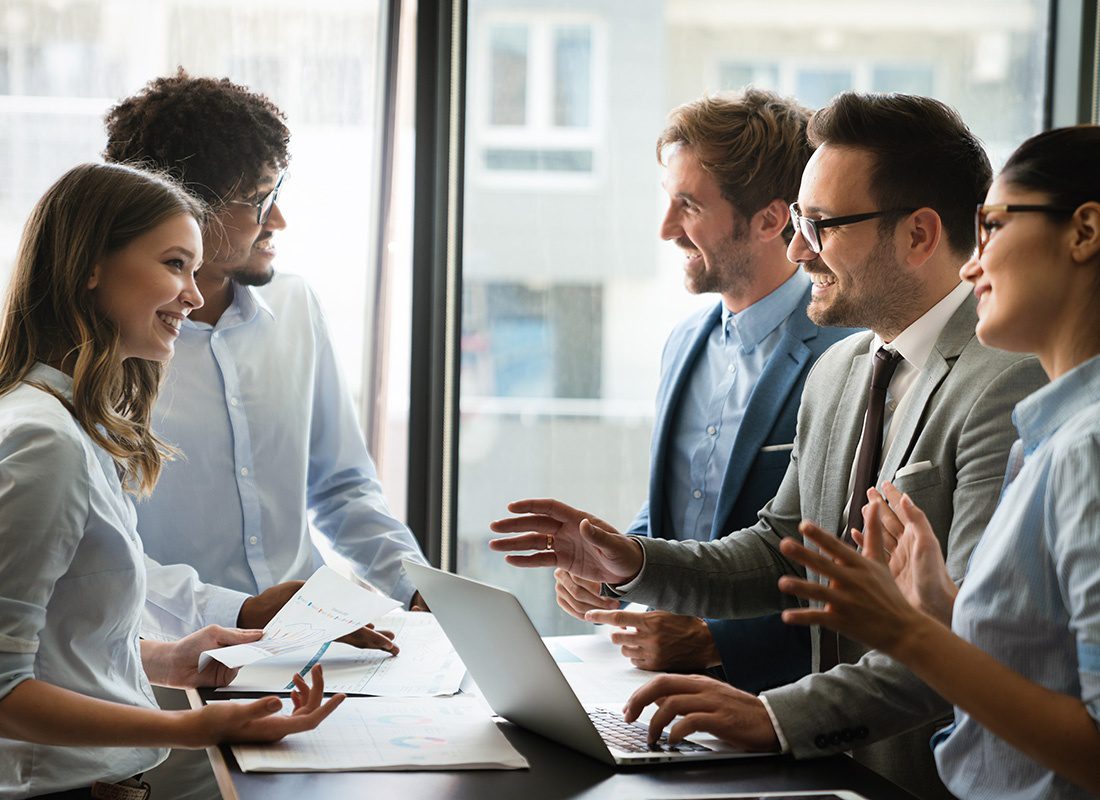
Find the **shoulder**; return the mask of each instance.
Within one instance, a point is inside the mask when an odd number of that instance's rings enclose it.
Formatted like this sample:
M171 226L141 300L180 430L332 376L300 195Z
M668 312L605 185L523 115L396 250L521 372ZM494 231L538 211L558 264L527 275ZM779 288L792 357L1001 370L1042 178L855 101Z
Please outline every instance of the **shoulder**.
M39 476L54 484L86 473L91 444L89 438L62 403L54 396L34 386L23 384L0 398L0 462L23 473L29 479Z
M281 311L292 311L298 309L307 309L312 310L318 308L317 298L313 290L302 276L293 273L277 272L269 284L254 290L277 314Z
M672 330L668 338L668 343L691 341L702 331L704 327L708 329L717 322L721 315L720 301L700 307L678 321Z
M1031 354L1010 352L988 347L980 343L976 336L962 350L952 370L953 382L956 386L961 382L970 387L970 392L977 397L989 397L998 396L1002 399L1014 403L1048 383L1048 378L1037 357Z
M852 361L856 358L867 353L873 334L867 330L854 332L850 329L832 329L823 327L819 329L823 334L827 332L840 331L845 332L839 338L827 347L818 359L811 374L816 376L827 375L830 380L835 379L837 373L847 374Z

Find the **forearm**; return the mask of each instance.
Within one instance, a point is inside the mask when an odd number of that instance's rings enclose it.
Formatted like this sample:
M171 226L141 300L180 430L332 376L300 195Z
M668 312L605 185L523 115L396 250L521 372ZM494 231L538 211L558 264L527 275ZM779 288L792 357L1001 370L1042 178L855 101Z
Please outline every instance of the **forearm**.
M934 689L988 730L1042 765L1093 793L1100 793L1100 730L1080 699L1052 691L1032 682L1005 666L988 654L957 636L942 625L929 618L914 629L896 649L897 656Z
M88 697L33 678L18 685L0 701L0 737L36 743L63 746L119 746L142 747L175 746L193 747L201 745L195 712L187 711L171 712L135 707Z

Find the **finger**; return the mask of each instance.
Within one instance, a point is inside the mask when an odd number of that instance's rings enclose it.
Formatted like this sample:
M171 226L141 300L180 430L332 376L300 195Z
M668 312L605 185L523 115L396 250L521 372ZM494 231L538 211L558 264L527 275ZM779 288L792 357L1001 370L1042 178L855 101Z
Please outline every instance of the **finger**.
M690 676L663 675L648 682L633 692L624 707L624 715L627 722L633 722L638 716L642 709L668 695L680 693L689 689L693 684Z
M351 645L360 649L374 649L396 655L400 652L400 648L392 639L392 632L388 637L386 632L379 631L364 627L342 637L336 641Z
M880 512L884 504L878 498L870 500L863 508L864 530L863 543L863 555L867 558L882 563L886 563L885 551L883 537L883 530L880 520Z
M801 608L797 609L786 609L780 613L783 623L794 625L813 626L815 625L830 628L835 625L835 617L833 613L822 608Z
M658 701L658 708L650 722L648 740L651 744L657 741L664 730L677 716L701 712L709 712L713 711L714 700L698 692L693 692L685 694L676 694L670 695Z
M823 602L827 602L834 599L836 595L835 589L815 581L809 581L789 576L779 578L778 585L781 591L807 600L819 600Z
M879 509L879 518L884 527L884 531L896 538L901 532L903 528L903 524L897 516L891 502L881 493L872 486L868 491L868 496L869 500L876 500L880 501L881 505ZM884 491L888 487L894 487L887 482L884 485ZM896 494L896 487L894 491Z
M236 644L247 643L256 641L263 637L264 630L258 629L219 628L214 636L218 646L228 646Z
M709 710L704 712L697 712L684 715L682 719L676 721L668 730L668 741L670 745L676 745L694 733L706 733L715 734L721 724L721 715Z
M862 532L853 528L851 532L851 535L856 545L863 551L865 545L865 541L864 536Z
M548 536L556 533L559 526L555 525L544 532L532 533L522 533L512 536L498 538L489 540L490 549L502 552L544 550L548 541ZM530 526L518 530L531 531Z
M618 608L619 602L616 598L605 597L600 594L600 582L575 577L565 570L558 568L555 572L556 584L559 589L569 594L580 605L610 610Z
M830 579L834 579L840 576L843 568L832 559L810 549L790 538L785 538L780 544L780 549L783 554L793 561ZM823 534L828 538L828 534Z
M582 621L585 621L585 613L590 609L580 604L559 585L555 587L556 600L559 606L568 614Z
M850 546L837 537L832 535L813 523L804 520L799 526L800 533L815 544L827 556L841 563L848 564L858 563L861 556Z
M899 516L906 525L911 525L923 530L931 531L931 526L925 514L912 500L907 493L900 496L898 507Z
M902 498L902 494L892 482L887 481L882 484L882 494L889 505L893 513L897 513Z
M538 534L544 537L547 533L556 533L561 526L560 522L549 517L536 515L507 518L490 522L489 529L497 533L529 533Z
M599 526L590 517L582 520L579 527L581 535L601 550L617 555L627 540L622 534L612 533Z
M645 612L632 612L621 610L591 610L585 615L585 619L590 622L625 627L642 628L645 624Z
M507 507L510 512L518 514L537 514L549 516L560 519L571 514L576 515L580 513L574 508L553 498L529 498L510 502Z
M528 568L545 568L557 566L557 556L555 552L551 551L543 551L529 555L509 555L505 557L505 562L515 567ZM491 540L490 545L494 544Z
M617 645L631 647L641 647L641 642L640 638L636 632L631 630L619 630L612 633L609 638L612 643Z

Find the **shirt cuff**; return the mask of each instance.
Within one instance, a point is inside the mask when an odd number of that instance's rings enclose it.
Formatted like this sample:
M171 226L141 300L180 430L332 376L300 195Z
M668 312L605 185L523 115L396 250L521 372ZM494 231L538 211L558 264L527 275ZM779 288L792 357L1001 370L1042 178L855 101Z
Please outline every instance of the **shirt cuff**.
M767 712L775 733L780 745L780 754L788 754L792 751L784 735L778 720L769 703L764 695L759 695L758 697Z
M614 586L607 584L603 584L607 591L612 597L620 597L635 589L643 579L646 566L646 554L645 547L641 545L642 557L642 564L636 576L626 583Z

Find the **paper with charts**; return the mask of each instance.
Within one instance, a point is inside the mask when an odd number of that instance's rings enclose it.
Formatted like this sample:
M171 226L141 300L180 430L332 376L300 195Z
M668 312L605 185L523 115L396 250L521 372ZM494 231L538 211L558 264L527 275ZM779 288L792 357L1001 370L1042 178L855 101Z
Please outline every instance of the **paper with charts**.
M318 660L323 665L326 692L397 697L425 697L451 695L458 692L465 673L464 666L432 614L395 610L374 621L377 629L393 631L401 652L395 657L377 650L363 650L338 642L328 645ZM272 692L289 691L291 676L296 672L305 675L318 659L314 650L298 650L293 653L274 657L242 668L233 682L218 691L251 691Z
M232 750L243 772L346 771L350 770L393 771L452 769L521 769L529 766L491 720L491 712L481 699L468 697L432 698L390 698L350 697L314 730L289 736L277 743L261 745L233 745ZM288 699L283 706L289 711Z
M343 636L371 622L398 606L398 602L353 583L326 566L322 566L276 614L265 627L263 637L257 642L204 651L199 657L199 670L204 669L212 657L232 669L275 656L306 648L316 649L326 643Z

